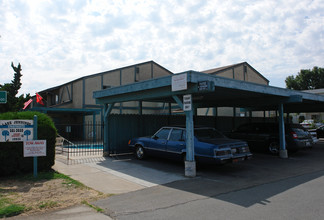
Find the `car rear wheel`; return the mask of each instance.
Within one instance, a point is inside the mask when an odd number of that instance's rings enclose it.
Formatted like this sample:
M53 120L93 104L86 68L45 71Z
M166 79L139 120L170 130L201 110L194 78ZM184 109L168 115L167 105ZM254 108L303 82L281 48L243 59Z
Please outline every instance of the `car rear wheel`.
M278 154L279 152L279 147L280 147L277 141L274 141L270 142L269 146L269 150L271 154Z
M144 159L146 155L145 154L144 148L140 145L139 144L136 148L135 153L136 158L140 160Z

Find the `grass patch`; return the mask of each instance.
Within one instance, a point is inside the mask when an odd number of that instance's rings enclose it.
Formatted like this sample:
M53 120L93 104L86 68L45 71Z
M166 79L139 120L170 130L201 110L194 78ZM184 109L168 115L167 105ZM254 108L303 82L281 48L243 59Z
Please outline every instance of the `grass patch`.
M84 200L81 202L81 203L90 207L91 208L92 208L98 212L101 212L101 214L104 210L99 207L96 206L91 204Z
M39 172L36 178L32 175L34 174L29 174L25 175L17 176L18 179L32 181L48 180L55 179L62 179L64 180L64 184L71 186L72 185L76 187L86 187L86 186L78 181L73 179L66 175L59 173L55 171L49 171L47 172Z
M41 202L38 207L41 209L44 209L56 207L58 204L58 202L52 201L48 201L46 202Z
M6 198L1 195L0 200L0 218L7 217L9 217L17 215L21 213L25 210L25 206L21 205L13 204L10 200Z
M18 202L21 192L14 192L6 188L2 188L0 183L0 218L9 217L21 214L21 213L35 210L39 209L40 210L49 209L61 206L61 204L57 201L45 201L37 203L33 205L27 203L22 204ZM33 187L37 187L45 182L57 179L62 179L63 188L67 188L73 187L73 190L77 188L82 191L90 189L90 188L79 182L63 174L53 171L47 172L39 172L36 179L32 173L28 174L11 176L7 178L1 178L0 181L4 180L6 181L21 182L27 186Z

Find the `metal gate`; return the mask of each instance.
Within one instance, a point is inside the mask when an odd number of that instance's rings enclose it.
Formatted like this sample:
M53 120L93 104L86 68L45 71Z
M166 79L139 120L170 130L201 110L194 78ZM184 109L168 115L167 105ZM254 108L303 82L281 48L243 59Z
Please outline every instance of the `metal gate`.
M104 125L100 123L94 123L91 122L83 124L57 124L55 125L58 131L58 135L56 139L56 159L67 164L73 164L91 162L96 161L103 160L103 137Z

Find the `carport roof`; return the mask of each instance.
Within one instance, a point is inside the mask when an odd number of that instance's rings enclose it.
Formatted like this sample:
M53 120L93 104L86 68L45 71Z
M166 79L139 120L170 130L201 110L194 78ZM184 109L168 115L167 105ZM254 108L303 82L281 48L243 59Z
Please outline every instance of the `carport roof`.
M56 108L38 107L34 107L29 110L33 111L37 111L47 113L56 113L65 114L70 113L75 114L88 115L99 114L101 110L99 109L85 109L67 108Z
M226 78L193 71L187 71L182 73L130 84L98 91L94 91L93 96L98 104L107 104L132 101L163 102L175 102L173 96L192 94L193 104L197 107L234 107L245 108L249 110L277 110L279 104L284 103L284 112L324 112L324 96L286 89ZM187 74L187 89L175 92L171 90L172 82L172 77L179 74ZM207 90L200 91L198 87L201 82L207 82L209 86Z

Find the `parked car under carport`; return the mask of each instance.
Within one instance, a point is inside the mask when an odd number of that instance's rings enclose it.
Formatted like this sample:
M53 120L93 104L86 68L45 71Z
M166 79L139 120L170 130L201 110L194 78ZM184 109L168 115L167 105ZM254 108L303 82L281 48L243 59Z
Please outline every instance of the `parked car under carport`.
M197 162L221 164L232 163L249 159L252 157L248 145L245 141L230 139L225 136L214 128L204 127L194 128L194 142L195 158ZM139 159L143 159L148 155L156 156L171 159L180 159L184 160L186 155L186 131L184 127L178 126L173 126L171 127L163 127L156 132L153 136L135 138L130 140L128 144L131 149L135 152L135 156Z
M269 152L273 154L278 154L280 146L279 135L279 123L248 123L239 126L236 130L229 134L229 137L236 139L239 139L247 141L252 151L256 151ZM299 124L285 124L285 129L286 147L289 152L296 152L301 149L306 148L311 148L313 145L313 140L309 132Z
M317 136L317 138L324 138L324 125L323 125L319 127L318 128L310 130L311 132L315 132Z

